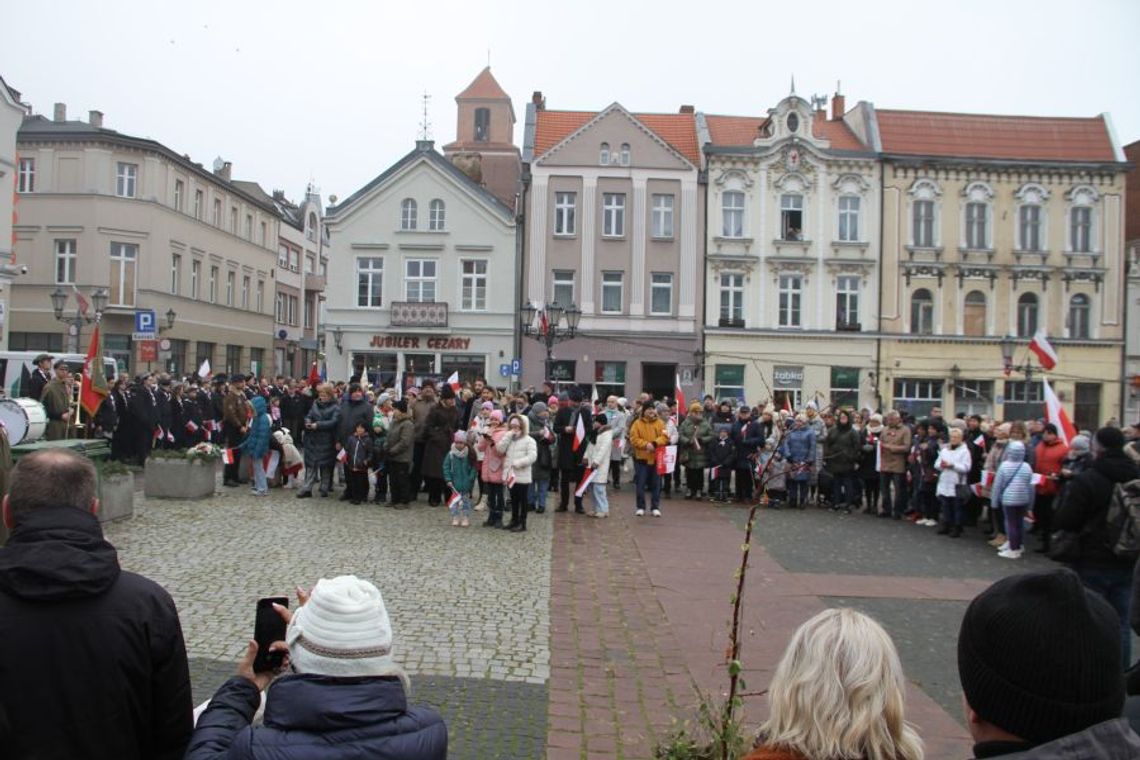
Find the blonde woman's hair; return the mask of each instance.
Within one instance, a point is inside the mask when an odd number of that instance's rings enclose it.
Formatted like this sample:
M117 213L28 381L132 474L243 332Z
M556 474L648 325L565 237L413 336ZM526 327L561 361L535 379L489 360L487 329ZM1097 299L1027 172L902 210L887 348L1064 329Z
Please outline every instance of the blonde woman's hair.
M797 628L777 668L769 688L770 716L760 729L765 744L794 751L814 760L922 760L923 743L911 726L904 721L905 687L902 669L895 647L887 632L871 618L852 609L842 608L821 612Z

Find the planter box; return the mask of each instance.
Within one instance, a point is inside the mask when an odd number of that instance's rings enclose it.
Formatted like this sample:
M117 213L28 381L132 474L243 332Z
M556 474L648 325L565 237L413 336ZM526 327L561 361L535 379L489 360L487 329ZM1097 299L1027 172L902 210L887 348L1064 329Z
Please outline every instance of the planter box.
M216 481L216 462L205 462L198 460L150 457L146 460L144 492L147 497L177 499L200 499L214 495Z
M134 506L133 500L134 492L134 473L128 473L103 477L99 485L99 494L100 504L98 514L99 521L103 523L126 518L133 516Z

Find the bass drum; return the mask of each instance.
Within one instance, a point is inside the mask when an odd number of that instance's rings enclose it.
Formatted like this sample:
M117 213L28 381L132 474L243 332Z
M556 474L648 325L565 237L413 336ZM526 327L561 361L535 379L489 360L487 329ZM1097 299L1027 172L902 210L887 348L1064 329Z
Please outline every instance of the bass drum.
M14 446L23 443L31 443L40 440L45 433L47 422L46 411L40 402L30 398L0 399L0 422L5 426L10 445Z

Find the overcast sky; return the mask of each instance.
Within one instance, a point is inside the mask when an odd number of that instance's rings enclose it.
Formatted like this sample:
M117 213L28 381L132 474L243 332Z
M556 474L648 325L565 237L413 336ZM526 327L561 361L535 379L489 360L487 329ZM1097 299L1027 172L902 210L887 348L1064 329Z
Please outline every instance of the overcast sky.
M70 118L84 118L91 108L105 111L105 127L155 139L207 166L219 155L234 163L234 176L300 198L311 178L324 194L345 198L412 148L422 119L422 92L430 93L431 136L441 145L455 138L455 96L487 64L513 100L518 121L514 140L521 145L525 106L534 90L542 90L551 109L599 109L616 100L634 111L674 112L683 103L709 113L761 114L787 94L793 74L798 94L833 93L839 79L849 107L865 99L879 107L1039 115L1089 116L1108 111L1123 144L1139 139L1140 3L1135 0L1043 0L811 2L635 2L580 0L569 2L360 2L138 1L41 0L9 4L3 13L6 34L0 48L0 75L41 113L51 116L53 102L66 102Z

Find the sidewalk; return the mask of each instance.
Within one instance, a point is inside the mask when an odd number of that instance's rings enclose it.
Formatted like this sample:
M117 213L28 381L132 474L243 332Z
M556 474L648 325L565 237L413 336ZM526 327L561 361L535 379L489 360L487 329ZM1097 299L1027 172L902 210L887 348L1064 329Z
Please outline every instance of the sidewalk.
M610 494L611 517L604 521L570 513L555 514L551 596L551 664L547 757L551 760L587 758L651 759L654 743L667 735L673 718L695 719L696 688L718 696L728 686L724 662L731 608L729 601L744 534L724 510L705 503L663 500L664 518L634 517L630 490ZM821 596L966 599L985 585L937 580L915 581L886 588L876 576L820 576L788 573L754 542L744 602L742 658L749 692L764 690L794 628L827 605ZM908 717L925 741L927 758L968 758L972 743L963 727L914 684L909 685ZM746 699L746 723L757 726L767 709L763 698Z

